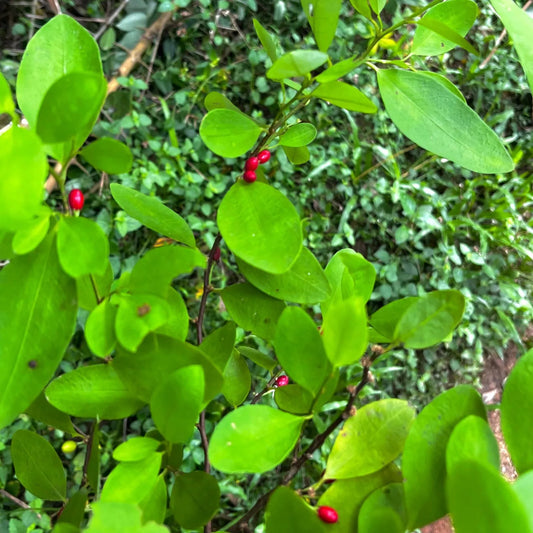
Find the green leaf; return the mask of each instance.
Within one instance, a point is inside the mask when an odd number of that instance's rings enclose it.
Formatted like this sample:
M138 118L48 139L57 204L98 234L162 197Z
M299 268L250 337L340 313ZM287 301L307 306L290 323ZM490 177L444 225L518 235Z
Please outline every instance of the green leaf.
M173 443L187 443L192 436L203 403L205 383L203 368L199 365L191 365L177 369L156 387L150 401L150 407L154 423L166 440Z
M254 18L253 21L254 29L262 45L272 62L275 62L277 58L277 54L275 42L269 32L262 26L258 20Z
M222 374L211 361L199 348L178 339L158 335L150 334L140 346L135 353L127 352L119 348L114 361L114 366L120 378L132 393L145 402L149 402L152 395L157 386L169 375L177 369L191 365L201 365L204 371L205 379L205 392L204 401L208 402L218 394L222 387Z
M446 35L440 33L437 27L432 32L431 22L439 23L455 33L462 38L466 35L472 26L479 12L477 5L472 0L448 0L448 1L432 7L426 13L419 21L414 35L411 53L426 56L443 54L454 48L458 43L454 40L446 39ZM430 26L423 25L430 20Z
M142 522L144 523L152 521L160 524L164 522L166 516L168 495L164 472L159 476L155 486L151 492L137 504L142 509Z
M300 122L289 127L286 132L279 137L279 144L283 146L294 147L299 147L308 145L315 139L317 132L315 126L309 123Z
M98 424L93 424L90 439L91 444L89 452L88 450L87 473L87 479L88 485L92 488L95 493L99 493L100 489L101 467L100 458L101 457L100 450L100 437L101 433Z
M217 108L208 112L201 122L199 132L202 139L206 146L216 154L223 157L232 158L238 157L244 154L252 148L257 140L262 130L252 119L239 111L225 108Z
M108 296L110 291L113 280L113 271L110 262L108 258L106 269L103 276L95 275L86 275L76 279L76 288L78 299L78 304L80 308L90 311L98 305L102 299Z
M505 384L501 404L501 424L506 443L514 465L519 473L533 469L533 451L531 445L533 422L533 349L529 351L519 359L510 374Z
M248 184L241 180L230 188L221 202L217 216L217 222L224 240L233 253L245 261L255 267L273 274L281 274L289 270L296 261L302 247L302 233L300 219L295 208L284 195L269 185L259 182Z
M204 104L207 110L210 111L214 109L230 109L235 111L240 112L240 111L227 97L220 93L214 91L209 93L208 93L204 100Z
M341 8L342 0L301 0L302 7L313 32L315 40L320 51L326 52L334 39Z
M117 419L125 418L132 415L142 407L144 403L131 394L119 378L111 364L99 364L91 366L80 367L56 378L47 387L45 393L49 402L58 409L71 415L84 418Z
M500 468L500 460L498 443L487 421L477 416L472 415L466 417L457 424L450 435L446 450L446 468L449 473L462 461L474 461L489 467L494 467L495 471L499 472Z
M67 503L57 521L58 524L70 524L80 529L85 513L85 509L88 499L88 493L87 489L80 489L69 497L68 503Z
M33 217L39 213L43 200L43 187L48 168L46 156L41 141L32 130L12 126L0 136L0 165L4 179L0 180L0 210L2 214L0 218L0 229L15 231L21 228L21 226L32 222Z
M25 413L36 420L72 435L77 435L78 433L75 429L69 416L63 412L57 409L48 402L43 391L41 392L28 408L25 409Z
M125 462L133 462L142 460L152 455L157 450L161 443L157 440L147 437L134 437L119 445L113 452L113 457L116 461Z
M337 510L340 519L337 523L328 525L328 533L357 533L358 516L360 508L367 497L374 491L389 484L402 481L402 474L394 464L389 464L384 469L367 476L360 477L335 481L319 499L318 505L323 505L330 506Z
M162 453L154 452L143 459L138 461L121 463L112 470L107 478L101 493L100 501L105 502L115 502L132 503L137 504L152 491L158 480L158 476L161 464Z
M364 502L359 512L357 533L404 533L406 521L404 491L401 483L393 483L380 488L373 492Z
M513 489L518 496L529 518L530 533L533 532L533 508L530 503L533 498L533 470L519 476L512 486Z
M347 420L336 439L328 459L325 478L343 479L368 475L381 469L398 457L401 453L410 428L415 417L415 410L408 405L406 401L395 399L387 399L370 403L358 410L356 414Z
M53 18L40 29L30 41L24 53L19 69L16 88L18 105L31 126L35 127L38 114L45 96L49 89L59 78L74 72L90 73L102 76L102 68L98 46L90 33L71 17L64 15L59 15Z
M387 0L368 0L369 3L372 9L375 13L379 15L379 14L384 8L387 2Z
M201 471L194 471L189 473L180 473L176 478L172 491L170 501L170 507L175 519L183 528L197 530L209 522L216 513L219 507L220 495L220 490L217 481L213 476Z
M423 17L416 23L420 26L427 28L436 33L445 39L463 48L473 54L479 56L479 52L467 41L459 34L450 28L444 23L436 19Z
M310 153L308 148L304 146L305 147L294 147L282 146L282 148L290 162L295 165L300 165L305 163L309 161L310 157Z
M356 363L364 353L368 344L368 336L367 319L365 305L362 299L358 297L352 297L345 300L337 301L328 307L328 311L324 316L322 328L322 339L328 358L335 367Z
M209 444L209 456L214 467L222 472L231 473L261 473L272 469L283 461L289 454L297 442L304 419L263 405L246 405L231 412L222 419L215 428Z
M419 349L430 347L441 342L449 336L459 323L464 313L465 301L464 296L457 290L442 290L429 293L423 297L417 298L413 304L408 306L406 310L397 322L393 337L395 342L403 342L405 347Z
M40 498L53 501L66 501L66 478L61 460L49 442L44 438L31 431L19 430L13 436L11 447L11 454L17 477L21 484L30 492Z
M135 533L140 533L141 529L141 511L138 506L132 503L124 502L108 502L99 501L91 503L92 517L89 526L85 533L109 533L109 531Z
M51 233L33 253L16 257L0 271L0 373L0 428L10 424L14 419L32 403L54 374L66 350L75 329L77 309L74 281L63 273L57 257L53 235Z
M454 84L444 76L439 74L435 72L419 72L419 73L429 77L438 82L446 88L453 93L464 102L466 103L466 100L464 96ZM443 3L438 5L444 5Z
M391 69L378 71L378 79L379 89L388 114L402 133L421 147L472 171L489 174L510 172L514 167L514 163L499 138L481 119L476 113L439 82L421 73Z
M282 274L271 274L254 267L237 257L237 262L240 272L246 277L248 281L263 292L277 299L304 304L312 304L323 301L330 296L331 290L327 277L314 255L307 248L303 247L295 262L288 271Z
M116 346L115 323L117 312L117 307L111 304L107 298L92 310L85 324L85 337L87 344L92 352L97 356L103 358L107 357L112 353Z
M81 217L73 217L65 216L60 219L58 226L57 249L60 263L63 269L70 277L77 278L91 274L104 275L108 265L109 245L106 235L97 223L93 220Z
M202 340L200 348L209 358L222 373L233 351L236 338L236 325L232 322L227 322L225 325L215 330Z
M325 70L317 76L316 75L315 81L321 84L325 84L333 81L337 81L338 79L343 77L354 70L358 66L356 62L356 55L334 64Z
M252 361L259 366L268 370L272 373L274 369L277 365L277 361L271 357L258 350L245 346L238 346L238 351L244 356Z
M265 511L266 529L266 533L324 533L328 530L318 517L316 511L309 506L305 501L292 490L287 487L279 486L270 497Z
M296 50L285 54L276 60L266 74L268 78L275 80L281 80L285 78L301 77L324 64L328 59L328 54L314 50Z
M308 390L296 384L290 384L280 387L275 390L274 397L276 403L281 410L298 415L305 415L311 412L313 405L313 396Z
M465 417L473 415L486 419L485 407L479 394L472 386L460 385L439 395L420 412L413 425L405 443L402 461L403 474L405 479L406 506L409 519L409 530L431 523L447 513L445 490L446 466L446 448L448 440L455 426Z
M372 14L370 8L370 4L369 0L350 0L350 2L356 11L362 15L369 20L372 20Z
M146 195L117 183L112 183L110 187L112 195L115 200L124 211L150 229L165 236L193 247L195 246L195 242L194 235L184 219L179 215L164 205L157 199Z
M123 347L130 351L135 351L146 336L166 323L169 319L170 309L166 300L152 294L139 294L135 293L133 294L122 294L111 300L112 304L119 304L118 310L116 314L115 329L116 338Z
M37 214L33 220L28 225L21 228L15 232L12 243L12 248L15 253L20 255L28 253L34 250L43 240L47 235L50 225L51 210L47 207L42 209L41 213Z
M457 463L448 476L447 487L447 495L451 514L453 519L455 533L516 533L520 532L531 533L527 513L518 496L510 485L500 474L497 470L474 461L464 461Z
M298 307L287 307L280 316L275 333L274 344L278 360L291 379L311 392L313 396L317 395L325 381L332 372L332 368L323 345L321 336L314 321L304 310Z
M15 107L9 84L4 76L0 72L0 114L9 114L13 119L15 116Z
M374 329L388 340L385 342L393 342L395 339L395 333L397 325L402 317L407 313L410 307L414 305L418 301L420 297L407 297L392 302L379 309L369 318L369 322Z
M72 72L57 79L50 87L45 95L38 113L36 128L37 133L46 144L60 143L76 139L70 149L74 150L78 148L84 140L79 137L80 132L90 132L98 117L106 95L107 85L106 81L102 74L98 74L83 72Z
M364 113L376 113L377 109L376 105L356 87L340 81L332 81L319 85L311 94L311 95L326 101L338 107L352 111Z
M171 282L177 277L183 274L188 274L192 272L194 268L198 267L202 269L206 267L206 258L198 249L179 246L170 246L166 245L158 248L154 248L148 251L135 265L131 273L129 284L131 288L137 292L153 293L162 297L166 297L169 292Z
M111 174L118 174L130 172L133 162L133 156L129 147L117 140L106 137L102 137L84 147L80 154L88 163L98 170Z
M231 285L222 290L220 294L224 302L225 307L233 320L244 329L250 331L254 334L269 340L274 338L277 322L285 307L284 303L263 293L248 283L240 283Z
M189 317L187 307L180 294L175 289L171 288L170 289L166 299L170 311L170 315L167 322L155 330L156 333L173 337L180 340L185 340L188 334L189 328Z
M224 369L223 375L224 381L222 393L230 404L234 407L238 406L246 399L251 388L251 376L246 362L237 350L234 349Z
M531 37L533 30L533 20L530 15L521 9L511 0L491 0L492 5L501 19L512 40L513 45L517 52L522 66L525 72L530 87L533 93L533 50L531 46Z

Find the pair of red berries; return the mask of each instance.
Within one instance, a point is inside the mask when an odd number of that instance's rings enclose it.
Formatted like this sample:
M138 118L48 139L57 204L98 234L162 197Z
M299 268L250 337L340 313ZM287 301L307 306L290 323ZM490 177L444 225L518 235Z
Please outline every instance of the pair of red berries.
M243 179L248 183L253 183L257 178L255 170L257 169L260 164L264 164L270 159L271 155L270 150L263 150L256 156L251 157L246 161L245 166L245 171L243 175Z
M74 189L69 192L68 200L70 208L74 211L80 211L84 204L84 195L80 189Z

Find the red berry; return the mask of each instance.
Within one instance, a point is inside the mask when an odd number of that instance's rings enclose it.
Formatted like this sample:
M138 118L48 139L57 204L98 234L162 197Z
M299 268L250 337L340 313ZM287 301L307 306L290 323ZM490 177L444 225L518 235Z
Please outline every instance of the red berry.
M279 387L285 386L289 384L289 380L288 376L284 375L282 375L278 377L276 381L276 385Z
M253 171L257 169L259 165L259 158L257 157L251 157L246 161L245 166L245 170L248 171Z
M269 161L271 154L269 150L263 150L258 154L257 158L260 164L263 164Z
M245 181L248 183L254 183L252 182L256 181L257 177L255 172L251 170L248 170L244 172L243 177L244 181Z
M320 506L318 509L318 516L323 522L328 523L336 523L338 520L338 514L336 510L331 507L327 506Z
M74 189L69 192L68 201L71 208L72 209L77 211L81 210L84 204L84 196L81 190L77 189Z
M219 247L217 246L214 251L212 256L214 261L219 261L219 260L221 256L221 251Z

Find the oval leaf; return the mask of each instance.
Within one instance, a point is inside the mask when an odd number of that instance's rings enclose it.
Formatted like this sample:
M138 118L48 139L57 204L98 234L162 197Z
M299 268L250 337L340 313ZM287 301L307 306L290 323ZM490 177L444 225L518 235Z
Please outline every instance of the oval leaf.
M109 299L106 299L94 308L87 319L85 326L85 338L90 349L96 356L104 358L110 355L113 351L116 345L115 322L117 311L117 307L111 304Z
M133 161L133 156L130 149L126 145L119 141L108 137L102 137L84 147L80 154L88 163L98 170L111 174L119 174L129 172L131 169Z
M296 50L285 54L276 60L272 66L267 72L267 77L274 80L281 80L285 78L301 77L322 65L328 60L328 55L322 52L313 50Z
M247 363L237 350L234 349L224 369L224 381L222 393L231 405L235 407L241 404L246 399L251 388L251 375Z
M317 134L316 128L311 123L299 123L290 126L285 133L282 134L279 138L279 144L283 146L294 147L299 147L308 145L314 140Z
M152 455L157 449L161 443L154 439L147 437L134 437L119 445L113 452L113 458L117 461L125 462L140 461Z

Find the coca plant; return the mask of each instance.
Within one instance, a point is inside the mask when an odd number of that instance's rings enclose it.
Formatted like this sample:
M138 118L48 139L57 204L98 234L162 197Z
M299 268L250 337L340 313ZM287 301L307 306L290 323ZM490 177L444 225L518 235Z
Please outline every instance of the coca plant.
M448 340L462 317L465 301L460 291L444 290L391 302L368 317L366 306L375 285L375 269L364 257L348 249L337 251L324 269L303 242L302 222L292 203L265 176L263 167L274 150L282 150L297 165L310 160L307 146L317 136L306 105L317 98L356 113L375 113L378 103L341 78L359 68L373 69L383 106L400 131L423 148L478 173L506 173L515 165L501 140L466 103L458 89L442 75L415 69L411 57L438 55L458 45L476 54L464 37L476 18L477 6L470 0L435 1L410 11L388 28L379 17L385 1L350 1L372 31L365 50L332 65L328 53L342 8L341 0L301 0L318 48L279 53L273 38L257 20L254 28L271 61L265 75L282 86L284 98L271 122L260 122L246 115L220 93L209 93L199 133L207 146L220 157L244 159L217 210L219 233L207 256L198 249L196 238L184 219L157 200L114 182L110 192L123 211L172 243L149 250L132 269L113 280L107 238L96 222L79 213L82 203L69 204L68 165L75 157L108 174L128 173L133 159L127 146L109 137L86 142L103 106L107 90L96 42L76 21L62 14L52 19L30 40L21 64L16 87L17 102L30 127L22 129L7 82L0 76L0 112L12 116L12 127L0 136L1 255L10 261L0 272L0 427L8 426L22 413L71 435L85 452L82 481L67 480L61 458L45 438L32 431L20 430L13 435L11 451L17 479L34 495L55 505L54 533L160 532L181 529L213 531L216 514L223 515L219 483L227 474L263 474L277 468L277 489L267 492L246 512L221 529L238 532L249 524L263 523L267 533L411 531L450 513L458 533L533 532L533 446L533 351L523 356L507 381L501 405L503 433L520 477L512 486L499 475L498 445L487 423L487 408L473 386L458 386L437 397L418 414L405 400L390 398L359 405L358 395L371 379L371 365L399 347L422 349ZM115 447L113 467L101 481L100 422L128 418L147 405L155 428ZM492 0L514 43L531 85L533 81L533 58L529 43L533 22L510 0ZM79 309L89 312L83 332L94 359L60 375L55 374L73 335ZM387 61L374 58L371 51L383 38L416 24L410 55ZM204 270L204 288L198 316L192 317L177 288L196 267ZM242 281L218 290L211 286L211 273L221 259L220 245L232 252ZM182 451L198 428L204 455L203 470L183 471ZM332 436L324 472L305 487L297 475ZM206 306L217 304L215 293L221 297L232 320L214 331L204 332ZM63 209L55 212L43 202L43 180L52 172L63 197ZM248 359L272 374L263 390L252 390ZM324 423L325 406L335 394L345 398L328 425ZM83 435L71 418L90 420L90 431ZM195 318L196 342L187 342L190 319ZM227 407L220 418L214 398L222 398ZM238 342L237 327L251 334ZM262 351L251 345L254 337L261 339ZM310 309L320 305L321 321ZM356 381L345 382L348 367ZM243 179L243 172L253 172L256 179Z

